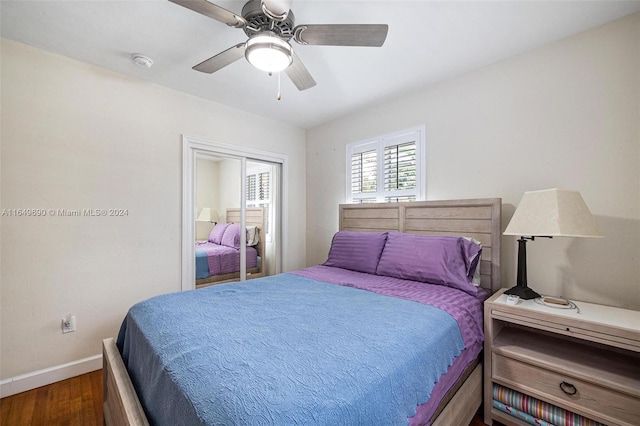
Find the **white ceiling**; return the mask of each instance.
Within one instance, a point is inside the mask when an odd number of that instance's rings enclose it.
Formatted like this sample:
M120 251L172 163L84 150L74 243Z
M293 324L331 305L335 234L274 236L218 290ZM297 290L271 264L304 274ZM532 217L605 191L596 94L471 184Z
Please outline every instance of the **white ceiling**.
M235 44L246 41L244 31L230 27L165 0L129 1L11 1L1 0L1 36L188 93L245 111L268 117L304 128L310 128L367 106L377 104L469 71L507 58L640 10L640 1L324 1L294 0L292 8L297 24L348 23L385 23L390 26L386 44L382 48L306 46L291 44L317 82L317 86L301 92L282 74L282 100L277 100L277 76L270 77L241 60L211 75L191 70L192 66ZM130 59L133 52L145 54L153 59L154 65L149 69L134 65ZM218 1L219 5L240 14L244 1Z

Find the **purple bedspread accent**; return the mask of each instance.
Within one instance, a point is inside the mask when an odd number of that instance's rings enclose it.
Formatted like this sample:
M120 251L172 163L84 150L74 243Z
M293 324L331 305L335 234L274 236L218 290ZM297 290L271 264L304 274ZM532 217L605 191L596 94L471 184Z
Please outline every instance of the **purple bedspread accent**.
M238 249L216 244L209 242L196 244L196 249L203 251L207 254L207 259L209 267L209 275L217 275L238 272L240 263L240 250ZM257 250L253 247L246 247L246 254L247 268L252 268L257 266Z
M215 244L221 244L222 240L222 238L226 229L230 224L226 223L215 223L214 227L210 233L208 240L209 241Z
M366 232L340 231L334 235L327 261L323 264L326 266L336 267L366 273L375 274L382 253L387 239L387 232L380 233Z
M461 237L420 235L397 232L389 232L386 243L382 252L375 274L420 282L443 285L465 291L474 297L477 293L477 287L471 284L477 263L477 258L482 250L481 246Z
M416 415L408 420L410 425L420 425L427 424L443 397L462 374L465 369L478 355L482 349L484 337L483 330L483 300L489 295L482 291L482 297L474 297L462 291L440 285L435 285L389 277L367 274L344 269L318 265L291 273L324 282L363 289L380 294L426 304L443 310L453 317L458 324L466 347L441 378L432 391L430 399L417 407Z

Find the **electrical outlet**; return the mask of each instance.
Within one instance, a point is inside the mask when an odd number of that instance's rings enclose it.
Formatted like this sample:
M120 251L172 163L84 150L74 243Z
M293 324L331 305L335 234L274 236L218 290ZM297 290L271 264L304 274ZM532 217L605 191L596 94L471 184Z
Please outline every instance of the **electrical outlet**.
M62 318L62 322L61 326L63 335L64 333L75 332L76 330L76 317L73 315L69 314Z

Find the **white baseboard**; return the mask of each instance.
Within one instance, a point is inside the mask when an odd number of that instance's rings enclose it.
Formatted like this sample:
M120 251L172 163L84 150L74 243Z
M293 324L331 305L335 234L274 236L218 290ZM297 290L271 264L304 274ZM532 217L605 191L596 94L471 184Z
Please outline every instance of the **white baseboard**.
M17 376L0 381L0 398L23 392L73 377L101 369L102 367L102 355L98 354L90 357L29 373Z

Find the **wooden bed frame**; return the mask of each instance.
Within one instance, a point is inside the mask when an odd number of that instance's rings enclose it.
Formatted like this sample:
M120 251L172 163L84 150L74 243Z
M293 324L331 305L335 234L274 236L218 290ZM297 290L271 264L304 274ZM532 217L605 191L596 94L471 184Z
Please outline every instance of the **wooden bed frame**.
M264 208L246 208L245 222L247 226L256 226L259 234L259 242L255 247L260 257L260 264L253 268L246 268L247 279L257 278L265 276L264 233L265 225ZM240 272L233 272L233 273L214 275L200 279L196 279L196 288L201 288L213 285L227 282L238 281L240 277ZM241 209L237 208L227 209L226 218L228 223L232 223L241 224Z
M340 230L377 231L392 230L418 234L466 236L480 241L483 245L481 268L482 287L493 293L500 288L501 198L484 199L377 204L340 205ZM103 340L103 395L104 421L106 425L149 425L113 338ZM470 369L450 392L450 397L443 402L436 412L435 418L432 424L437 426L454 425L468 425L482 403L482 362Z

